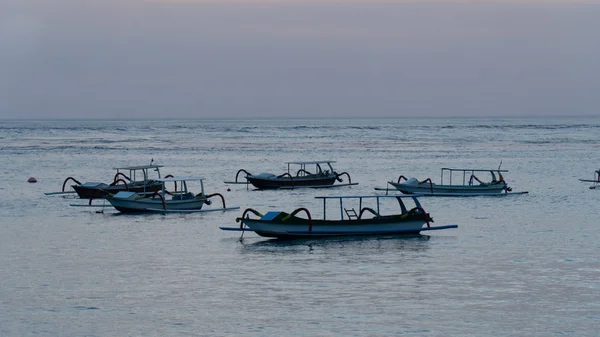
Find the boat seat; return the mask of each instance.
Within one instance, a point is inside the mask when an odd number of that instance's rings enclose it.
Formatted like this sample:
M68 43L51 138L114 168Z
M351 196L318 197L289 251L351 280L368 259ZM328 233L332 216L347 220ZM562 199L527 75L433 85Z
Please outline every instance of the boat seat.
M344 210L348 218L350 219L355 218L353 219L358 219L358 215L355 210L354 208L348 209L344 208Z

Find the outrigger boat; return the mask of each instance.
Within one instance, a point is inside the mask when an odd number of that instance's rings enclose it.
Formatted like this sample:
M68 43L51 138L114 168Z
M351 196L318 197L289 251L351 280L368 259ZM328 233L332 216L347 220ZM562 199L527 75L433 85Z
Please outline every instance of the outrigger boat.
M220 229L228 231L253 231L260 236L284 239L289 238L303 238L340 236L373 235L415 234L425 231L439 230L458 227L457 225L431 226L433 220L420 204L416 195L378 195L373 196L331 196L315 197L323 200L323 219L314 219L307 208L299 208L290 213L279 211L271 211L263 215L250 207L235 221L240 223L240 227L220 227ZM380 204L381 199L392 200L392 198L398 201L400 208L400 213L385 215L381 213ZM340 218L333 220L327 218L327 200L335 200L339 205ZM375 208L363 207L363 200L375 200ZM358 211L354 208L345 208L344 202L348 203L349 200L353 200L355 204L358 203ZM412 199L415 207L408 209L402 200L408 198ZM301 212L305 213L307 218L301 218L296 215ZM260 218L249 218L249 212L259 217Z
M226 207L224 197L219 193L214 193L209 195L205 195L203 182L204 178L200 177L173 177L167 178L156 179L161 185L160 191L156 191L151 195L138 193L130 191L121 191L115 194L107 194L106 199L114 208L123 213L144 212L180 212L189 213L191 212L220 211L239 209L239 207ZM202 210L203 206L211 204L211 198L216 196L220 197L223 207L221 208L212 208L208 210ZM188 181L199 181L201 191L197 194L188 191ZM173 183L175 187L173 191L168 191L166 187L166 183ZM179 182L180 189L177 188Z
M359 183L352 183L350 175L346 172L338 173L334 170L331 164L336 161L309 161L287 162L287 172L280 175L275 175L271 173L267 173L253 174L244 169L240 169L236 174L235 182L224 182L230 184L251 184L258 189L283 189L306 188L321 188L345 186L357 185ZM346 184L338 184L334 185L335 181L343 182L342 176L347 176L349 182ZM242 172L246 174L245 179L248 181L244 182L238 181L239 176ZM326 166L325 170L321 165ZM292 169L293 166L298 169Z
M579 179L580 181L585 182L590 182L594 184L588 188L593 189L598 189L598 188L600 185L600 169L594 172L594 179Z
M508 186L502 174L508 172L508 170L494 169L449 168L448 168L441 168L441 180L440 184L435 184L430 177L420 181L415 178L407 178L402 175L395 181L389 181L388 185L401 192L406 194L419 193L430 196L478 196L495 195L518 194L523 194L529 192L511 192L512 188ZM479 179L474 173L489 172L491 176L491 180L486 182ZM456 177L453 182L454 174L458 174L460 182L456 184ZM389 191L389 188L374 188L377 190L382 190ZM443 182L446 178L447 183Z
M151 165L131 166L113 168L117 171L111 183L90 182L82 183L72 177L67 177L63 183L61 192L47 192L46 195L53 195L60 194L77 193L79 197L88 199L95 198L103 198L109 194L115 194L121 191L127 191L146 194L155 192L161 190L161 183L156 180L161 178L159 169L164 165ZM71 180L76 184L71 185L72 191L65 191L67 182ZM151 179L149 174L150 170L156 172L156 179ZM128 175L123 172L128 172Z

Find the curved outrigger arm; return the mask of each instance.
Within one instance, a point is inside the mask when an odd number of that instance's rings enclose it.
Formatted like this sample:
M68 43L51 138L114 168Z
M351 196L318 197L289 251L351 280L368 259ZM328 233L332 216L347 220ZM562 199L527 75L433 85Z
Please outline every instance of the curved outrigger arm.
M409 211L402 200L402 197L398 196L396 198L400 206L401 210L401 214L412 214L410 215L418 214L423 215L428 227L430 227L430 222L434 222L429 213L426 212L422 206L417 198L417 196L422 196L422 194L411 196L410 196L416 206L411 209Z
M406 207L400 196L397 196L396 198L398 202L401 209L401 214L406 214L408 212ZM414 197L413 200L416 200Z
M164 177L165 179L168 178L173 178L175 177L171 174L169 174ZM177 192L177 181L172 181L174 182L174 186L175 190L173 191Z
M430 222L434 222L433 218L431 218L430 214L425 211L421 206L416 206L415 208L411 209L408 213L409 215L413 214L415 215L419 215L423 216L425 221L427 225L427 227L430 227Z
M240 229L243 229L244 223L244 219L246 219L248 213L252 213L260 218L264 217L263 216L261 213L251 208L248 208L243 212L242 217L240 217L236 218L235 222L240 222Z
M94 189L89 199L88 206L92 206L92 201L98 197L103 196L101 195L105 195L108 193L104 190L99 188L98 189ZM109 193L108 195L110 195Z
M129 187L127 183L124 179L119 178L114 181L108 186L114 186L118 184L119 182L123 182L124 186L125 186L125 190L129 190Z
M433 184L432 179L428 177L429 178L427 178L423 180L418 182L420 184L418 185L423 184L425 184L423 183L429 182L430 191L433 195Z
M81 182L80 182L74 178L70 176L71 177L66 178L64 182L63 183L62 188L62 192L65 192L65 188L67 181L72 180L78 185L81 185Z
M236 173L235 182L238 183L238 177L241 172L244 172L246 175L246 177L252 175L250 172L244 169L241 169Z
M223 207L223 209L227 209L226 208L225 200L222 194L218 193L214 193L209 195L203 196L202 197L206 199L205 202L208 205L212 204L210 203L212 202L208 199L214 196L219 196L221 199Z
M115 182L119 180L119 177L123 177L123 179L125 179L131 182L131 178L129 177L123 173L121 172L117 172L119 173L116 173L113 179L113 182Z
M472 173L469 179L469 186L472 186L474 180L478 182L480 184L484 184L484 182L482 181L473 174ZM495 180L495 176L493 172L494 171L490 171L492 174L494 180Z
M293 217L298 213L301 211L303 211L307 214L309 225L308 231L311 232L312 232L312 218L309 210L305 208L301 207L303 208L298 208L288 215L282 219L282 221L286 221Z
M252 173L244 169L239 169L236 174L235 177L235 181L224 181L224 183L229 184L243 184L248 185L250 184L250 180L249 182L248 177L253 175ZM246 182L242 182L238 181L241 172L245 173Z
M302 173L306 176L308 176L312 175L312 173L308 171L307 170L302 168L303 169L298 170L296 174L296 177L300 177Z
M156 191L149 197L152 198L153 198L157 196L160 198L160 201L163 206L163 209L166 210L167 208L167 201L166 203L165 198L160 191Z
M357 220L358 219L362 219L362 215L367 211L371 213L376 217L378 217L381 215L371 208L367 207L365 207L360 210Z
M286 172L282 174L277 176L277 178L282 178L288 176L292 182L293 180L293 176L288 172Z
M426 212L416 197L414 197L412 198L416 206L416 209L420 210L423 214L425 216L425 220L427 224L428 227L430 227L430 222L434 222L429 213Z
M493 182L497 181L496 176L493 170L491 170L490 173L492 177L492 182Z
M336 176L336 180L339 182L343 182L343 179L339 177L343 176L341 175L346 175L348 178L349 184L352 184L350 174L346 172L343 172L338 174L337 172L333 172Z

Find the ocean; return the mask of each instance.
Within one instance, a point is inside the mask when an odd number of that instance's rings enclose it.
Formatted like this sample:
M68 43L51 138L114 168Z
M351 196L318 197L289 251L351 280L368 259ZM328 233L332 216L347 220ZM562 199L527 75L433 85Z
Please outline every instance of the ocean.
M591 179L600 167L600 117L555 118L276 119L214 120L86 120L0 121L0 220L0 336L548 336L600 336L600 206L600 192L578 178ZM322 204L314 196L337 195L369 195L401 175L439 182L441 167L494 169L499 167L510 171L503 176L512 190L530 193L500 197L424 197L420 201L438 225L458 224L458 228L411 236L384 236L278 241L247 233L220 231L219 226L232 227L244 209L291 211L299 207L319 210ZM164 214L123 215L111 209L72 207L68 204L81 201L68 196L45 196L44 192L59 191L68 176L83 182L111 182L115 167L151 163L164 165L162 175L204 176L206 193L220 192L236 211L193 214ZM263 191L224 183L233 180L238 169L279 174L287 171L286 161L335 160L335 170L348 172L356 186L334 188ZM37 184L26 182L35 176Z

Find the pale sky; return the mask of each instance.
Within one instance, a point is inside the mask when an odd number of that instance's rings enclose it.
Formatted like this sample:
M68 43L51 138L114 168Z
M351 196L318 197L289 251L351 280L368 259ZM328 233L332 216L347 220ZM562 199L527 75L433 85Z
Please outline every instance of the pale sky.
M461 0L397 1L289 0L4 0L0 2L0 118L191 118L248 117L340 117L485 116L600 115L600 1L538 0Z

